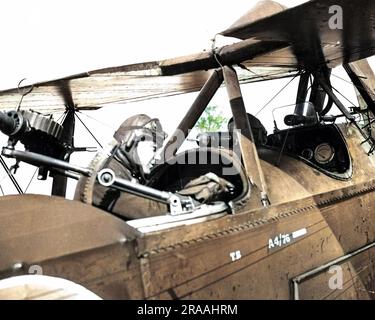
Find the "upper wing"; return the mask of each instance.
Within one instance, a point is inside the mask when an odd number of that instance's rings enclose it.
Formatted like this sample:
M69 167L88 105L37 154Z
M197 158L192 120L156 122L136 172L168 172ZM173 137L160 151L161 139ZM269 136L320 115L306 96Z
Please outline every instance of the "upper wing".
M22 107L47 112L62 110L67 106L82 109L96 109L109 104L141 100L197 91L201 89L210 74L208 70L225 65L243 64L251 70L239 78L243 81L256 81L283 77L295 73L298 69L307 68L313 69L325 64L331 67L365 58L375 53L374 15L375 0L313 0L300 6L283 11L275 7L269 11L250 15L241 19L230 28L221 34L246 40L220 48L213 52L208 51L188 56L166 60L97 70L61 79L35 84L31 93L24 98ZM0 109L11 109L16 107L20 99L17 88L0 92ZM329 22L332 17L330 7L339 5L343 11L343 30L330 28ZM247 24L249 16L254 20Z
M221 33L222 35L244 39L254 39L262 41L283 41L290 44L289 58L296 57L300 68L314 68L326 64L332 68L342 64L366 58L375 54L375 0L312 0L301 5L250 23L238 23ZM267 58L267 63L277 62ZM342 29L340 25L342 12ZM259 57L261 63L263 57Z
M210 72L202 71L184 74L180 76L171 76L163 77L152 73L158 71L152 64L141 64L117 68L98 70L66 78L34 84L31 92L23 98L22 104L22 108L34 110L40 112L50 112L63 111L68 107L73 107L79 109L97 109L107 104L122 103L195 91L200 89L208 78ZM11 89L0 92L0 109L12 109L16 108L20 100L19 89ZM21 88L23 92L25 88Z
M40 112L52 113L65 110L67 106L83 110L94 110L110 104L124 104L124 103L199 91L206 82L212 71L199 70L175 75L181 68L181 61L183 70L203 69L195 64L198 60L194 59L193 67L184 65L191 58L174 59L157 62L144 63L97 70L65 78L34 84L30 93L23 98L21 108L30 109ZM248 82L279 78L292 75L293 69L265 68L255 68L250 71L240 73L240 82ZM0 110L7 110L16 108L20 100L19 88L0 91ZM23 92L27 88L20 88Z

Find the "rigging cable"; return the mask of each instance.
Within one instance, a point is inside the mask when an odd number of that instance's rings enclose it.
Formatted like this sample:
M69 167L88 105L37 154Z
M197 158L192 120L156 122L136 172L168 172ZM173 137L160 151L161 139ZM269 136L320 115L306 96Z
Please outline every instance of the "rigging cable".
M278 159L276 163L277 168L278 167L280 166L281 160L286 144L289 134L291 128L289 127L287 130L284 141L283 142L282 148L281 148Z
M291 84L296 77L300 75L300 73L298 73L284 86L265 104L255 115L256 116L257 116L275 99Z
M34 172L26 188L24 192L26 193L32 182L35 176L39 169L38 167Z
M80 118L77 114L76 111L74 114L77 118L82 124L88 132L93 138L100 147L101 148L103 149L103 147L96 137L94 135L90 130Z
M61 125L64 121L67 115L67 111L64 111L56 121L58 123Z
M338 79L339 79L347 83L352 85L357 88L355 84L354 83L339 76L332 73L331 75Z
M97 119L93 117L88 115L89 114L84 113L79 110L75 111L79 113L82 115L83 115L88 118L95 121L100 124L106 127L107 127L112 130L115 131L118 129L114 127L112 127L112 126Z
M23 192L19 184L11 172L6 163L1 155L0 156L0 164L2 165L8 176L12 182L14 186L19 194L23 194Z
M33 83L27 91L27 89L23 92L21 92L21 83L27 78L23 78L25 79L20 80L18 84L18 92L21 96L20 100L16 109L16 111L19 111L21 107L22 102L24 97L30 93L31 93L34 87Z
M363 129L358 123L360 120L358 120L358 118L355 120L351 120L350 122L354 124L361 134L365 139L362 143L363 144L367 142L370 146L370 151L369 149L368 155L372 155L375 150L375 141L373 137L372 138L371 128L368 128L368 130L369 134L367 136L366 133L362 130L366 128L366 125ZM354 107L356 107L356 104L353 103L340 92L335 88L332 86L331 86L333 90L337 92ZM356 114L359 118L360 119L361 115L359 114L360 115Z
M217 33L212 40L211 50L214 58L220 67L223 68L223 66L220 61L218 57L218 55L216 45L216 38L218 35L218 33Z
M354 103L345 96L338 90L334 87L332 85L333 90L335 91L340 95L348 102L354 107L356 107L356 104Z

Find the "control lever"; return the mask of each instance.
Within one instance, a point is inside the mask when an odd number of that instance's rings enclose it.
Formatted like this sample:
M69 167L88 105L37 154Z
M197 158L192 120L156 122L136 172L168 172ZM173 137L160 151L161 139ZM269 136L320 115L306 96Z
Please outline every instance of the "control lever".
M64 157L64 160L70 159L68 158L75 152L97 152L97 148L95 147L81 147L65 146L66 148L66 153Z
M325 122L334 122L339 118L344 117L344 115L323 115L325 116L320 116L320 120L321 120Z

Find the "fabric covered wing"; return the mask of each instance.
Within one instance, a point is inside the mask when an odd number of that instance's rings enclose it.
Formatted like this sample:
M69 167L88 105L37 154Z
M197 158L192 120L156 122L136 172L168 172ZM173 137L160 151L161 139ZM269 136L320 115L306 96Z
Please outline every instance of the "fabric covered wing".
M298 58L299 68L316 68L320 65L326 64L332 68L344 63L348 63L374 55L375 51L375 0L312 0L301 5L270 16L251 23L237 24L224 31L221 35L245 39L254 39L262 41L283 41L290 44L292 52ZM336 15L340 14L342 8L342 29ZM272 59L268 59L268 64L273 64Z
M163 76L158 63L141 64L98 70L62 79L35 84L30 94L23 98L21 109L30 109L44 113L50 113L64 111L67 105L82 110L94 110L107 105L119 104L193 92L200 90L210 75L212 71L197 71L171 76ZM242 82L248 82L278 78L290 76L290 69L268 68L253 68L252 72L242 71L240 77ZM18 89L11 89L0 92L0 110L11 110L17 107L21 97Z

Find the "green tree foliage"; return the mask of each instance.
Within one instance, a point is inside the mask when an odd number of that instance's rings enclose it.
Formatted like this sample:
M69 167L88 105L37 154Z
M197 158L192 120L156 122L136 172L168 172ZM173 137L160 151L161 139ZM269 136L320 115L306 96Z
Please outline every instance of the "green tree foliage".
M223 116L217 109L217 106L212 105L207 107L205 111L200 118L197 123L196 126L200 132L214 132L218 131L223 128L223 127L228 121L228 119Z

